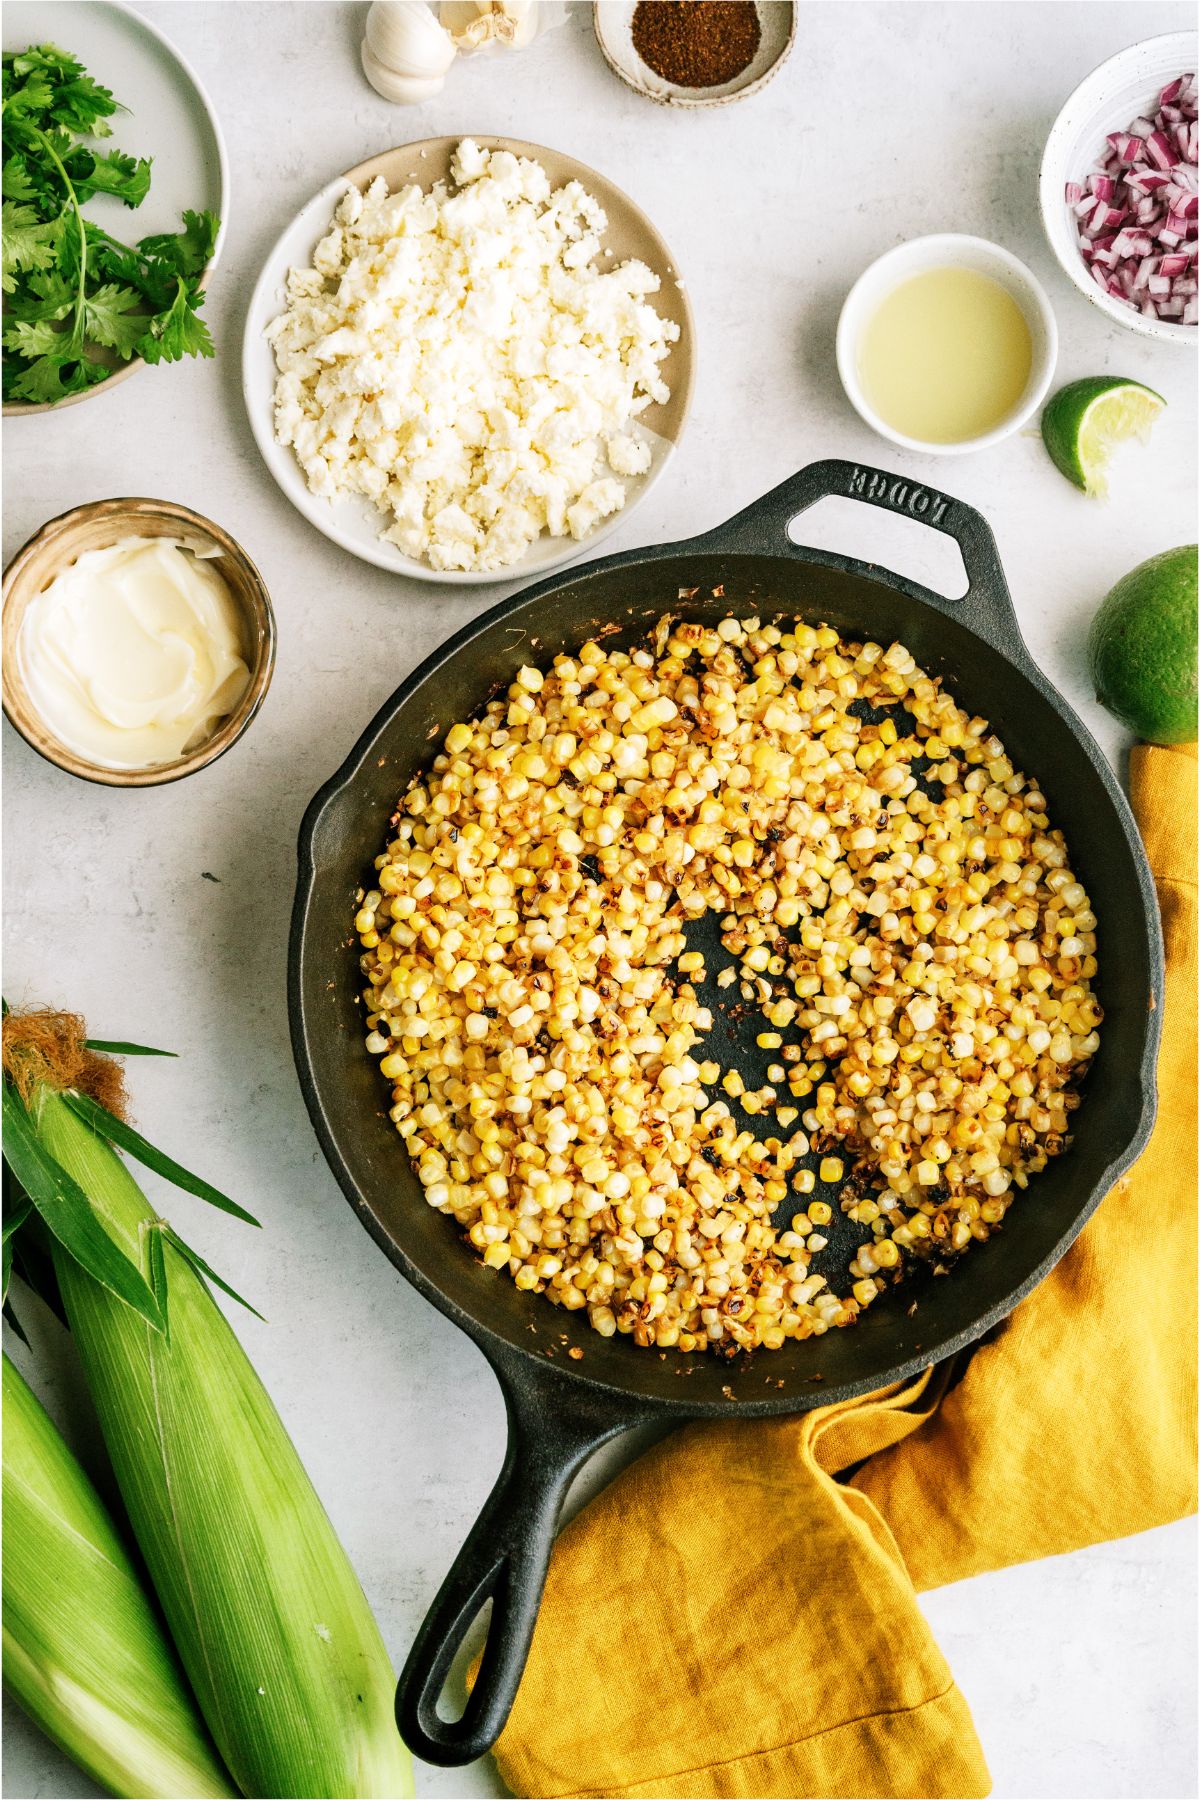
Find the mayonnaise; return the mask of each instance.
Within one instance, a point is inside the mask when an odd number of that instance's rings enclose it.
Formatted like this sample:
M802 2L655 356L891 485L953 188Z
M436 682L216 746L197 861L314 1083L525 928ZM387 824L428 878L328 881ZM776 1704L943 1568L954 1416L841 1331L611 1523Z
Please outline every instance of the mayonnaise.
M22 624L18 651L29 698L61 745L99 766L135 770L172 761L211 736L218 722L235 707L249 681L235 604L225 582L206 559L220 554L210 543L165 537L129 537L105 549L85 552L29 603Z

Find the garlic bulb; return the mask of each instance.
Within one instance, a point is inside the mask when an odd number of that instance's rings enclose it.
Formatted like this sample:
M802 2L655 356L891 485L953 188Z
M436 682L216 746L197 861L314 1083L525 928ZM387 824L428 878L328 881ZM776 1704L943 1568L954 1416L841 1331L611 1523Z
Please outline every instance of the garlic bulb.
M445 77L441 75L430 77L417 77L400 74L380 62L364 38L361 47L361 59L364 73L374 89L384 98L397 104L414 104L433 97L444 88Z
M440 17L457 50L468 52L496 43L511 49L523 48L537 32L537 0L441 0Z
M439 24L425 0L375 0L368 12L361 52L363 70L371 84L384 98L405 104L429 98L442 89L446 73L457 52L448 32Z

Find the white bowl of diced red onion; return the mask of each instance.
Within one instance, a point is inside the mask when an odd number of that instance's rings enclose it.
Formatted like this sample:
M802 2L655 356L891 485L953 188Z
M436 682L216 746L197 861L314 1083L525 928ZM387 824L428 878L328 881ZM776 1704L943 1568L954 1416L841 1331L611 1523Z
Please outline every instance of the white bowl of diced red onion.
M1196 345L1197 329L1197 38L1194 32L1177 32L1141 42L1109 59L1083 81L1063 107L1048 138L1040 173L1040 200L1047 236L1062 267L1084 294L1113 320L1149 338Z

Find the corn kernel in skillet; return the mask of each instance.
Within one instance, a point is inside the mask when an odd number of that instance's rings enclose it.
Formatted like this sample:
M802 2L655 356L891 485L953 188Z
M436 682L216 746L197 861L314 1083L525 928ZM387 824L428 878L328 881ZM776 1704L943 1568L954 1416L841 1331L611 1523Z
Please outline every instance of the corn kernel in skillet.
M390 1112L433 1207L449 1212L487 1265L636 1345L727 1353L782 1344L849 1324L911 1256L958 1254L999 1224L1029 1177L1066 1146L1077 1083L1098 1045L1095 917L1037 787L1015 772L983 720L967 715L901 646L843 644L827 626L726 619L716 627L674 620L633 654L594 641L545 669L524 668L475 722L452 725L431 768L404 796L355 921L363 949L368 1044L392 1090ZM711 1018L695 996L706 965L682 927L712 910L727 954L716 984L758 1019L758 1044L779 1057L759 1090L707 1054ZM812 1193L814 1172L794 1166L811 1144L823 1150L822 1178L839 1182L850 1162L859 1188L842 1203L874 1237L858 1254L845 1295L803 1272L833 1213L824 1201L777 1228L774 1218L789 1192ZM737 1104L762 1120L762 1142L733 1122ZM921 755L934 776L922 785L910 766Z

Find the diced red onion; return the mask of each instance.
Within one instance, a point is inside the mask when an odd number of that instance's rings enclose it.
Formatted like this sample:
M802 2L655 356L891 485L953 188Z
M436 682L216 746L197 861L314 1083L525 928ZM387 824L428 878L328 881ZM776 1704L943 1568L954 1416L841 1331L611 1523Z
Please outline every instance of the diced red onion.
M1154 165L1163 170L1174 167L1178 159L1176 152L1164 131L1156 129L1146 141L1146 153L1149 159Z
M1200 212L1200 182L1197 177L1197 85L1195 73L1184 73L1162 88L1154 109L1134 119L1127 129L1108 132L1095 163L1083 179L1064 183L1064 198L1075 220L1081 258L1099 289L1148 317L1197 324L1196 222Z

